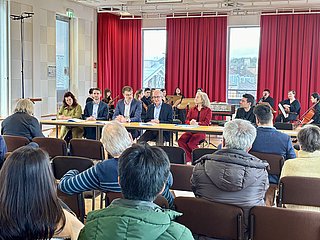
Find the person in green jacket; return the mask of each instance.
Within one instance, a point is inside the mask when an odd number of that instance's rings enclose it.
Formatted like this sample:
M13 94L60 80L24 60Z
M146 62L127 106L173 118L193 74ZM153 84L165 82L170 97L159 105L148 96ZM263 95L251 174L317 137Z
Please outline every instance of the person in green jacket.
M82 109L80 104L78 104L76 99L74 95L70 92L66 92L64 95L63 105L61 107L58 113L58 114L57 118L61 120L67 120L75 118L81 119L82 113ZM63 140L66 136L69 130L73 131L72 132L72 138L82 138L83 136L83 128L81 127L72 127L62 126L60 131L59 138Z
M170 167L170 163L166 154L163 150L155 146L141 145L136 144L124 151L119 160L119 181L124 199L115 199L107 208L90 212L88 215L86 224L79 236L78 240L101 240L118 240L125 239L129 240L138 239L147 240L160 239L181 239L185 240L194 239L189 229L184 226L173 221L177 217L183 214L170 210L164 210L153 203L156 197L163 189L169 175Z

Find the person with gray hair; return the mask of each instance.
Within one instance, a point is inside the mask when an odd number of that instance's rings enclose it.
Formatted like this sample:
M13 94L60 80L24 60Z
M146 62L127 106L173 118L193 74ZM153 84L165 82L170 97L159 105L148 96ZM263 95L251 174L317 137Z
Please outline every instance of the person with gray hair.
M40 125L37 119L33 116L34 112L33 104L30 99L19 99L17 103L13 114L9 116L2 122L1 127L1 135L9 135L27 137L30 141L35 137L44 137L44 136L41 130Z
M223 149L219 150L212 154L205 155L197 161L191 180L193 193L197 196L211 201L235 205L243 208L246 217L245 222L247 225L249 212L251 207L259 205L265 205L264 197L269 185L267 169L269 165L266 161L261 160L248 153L256 136L256 129L248 120L236 119L226 123L223 132Z
M79 193L91 190L98 190L116 192L122 192L118 182L118 158L124 151L132 145L132 138L130 134L123 125L116 121L111 121L106 123L102 131L101 141L105 149L106 155L110 154L112 158L101 162L83 172L80 173L76 170L70 170L61 179L58 187L61 191L68 194ZM168 201L171 206L173 203L173 197L169 190L173 182L172 175L170 174L165 190L162 194Z
M161 149L155 146L151 147L147 145L134 145L123 152L119 159L119 180L122 191L123 199L116 199L106 208L89 213L86 224L79 236L78 240L123 239L173 239L180 239L189 240L193 239L191 232L184 226L175 222L174 219L183 214L170 210L163 210L153 202L156 198L164 189L170 175L170 163L167 154Z
M285 161L284 165L282 169L280 178L287 176L294 176L305 177L320 178L320 128L314 125L304 125L299 132L297 137L301 149L298 153L298 158L292 159ZM286 204L286 208L292 208L299 209L320 211L320 207L302 206L290 205Z

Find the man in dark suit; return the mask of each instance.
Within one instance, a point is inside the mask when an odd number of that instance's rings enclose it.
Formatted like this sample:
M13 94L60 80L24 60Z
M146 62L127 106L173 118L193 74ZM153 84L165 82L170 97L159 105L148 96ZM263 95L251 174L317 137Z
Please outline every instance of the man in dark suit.
M253 113L254 106L254 96L253 96L250 94L244 94L241 100L240 101L240 106L237 110L236 114L235 119L242 119L247 120L254 124L256 123L256 119Z
M140 122L141 120L142 105L141 102L133 98L133 90L130 86L126 86L122 88L122 93L125 99L121 99L117 104L112 118L122 123L129 122ZM130 130L129 132L131 133L133 138L135 139L139 136L139 132L136 130Z
M94 88L93 91L93 101L88 102L85 107L84 112L83 118L88 121L104 120L108 120L109 110L108 105L100 100L101 94L101 90L98 88ZM96 140L96 129L91 127L87 127L86 129L85 127L85 134L84 134L87 139L92 139Z
M153 92L153 104L149 105L146 116L145 122L149 122L157 124L162 123L172 123L173 119L173 114L172 107L168 104L167 104L162 101L163 95L163 93L158 89ZM156 140L158 136L158 132L157 131L147 130L140 138L138 141L139 143L146 142L154 140ZM165 141L169 141L170 139L170 132L164 132L164 137Z

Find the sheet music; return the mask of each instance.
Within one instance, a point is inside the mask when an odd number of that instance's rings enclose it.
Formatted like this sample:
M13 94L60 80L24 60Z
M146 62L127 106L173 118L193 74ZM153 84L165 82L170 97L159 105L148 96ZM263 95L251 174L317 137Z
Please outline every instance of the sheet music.
M286 113L284 107L279 103L278 105L281 112L286 119L289 115L290 114Z

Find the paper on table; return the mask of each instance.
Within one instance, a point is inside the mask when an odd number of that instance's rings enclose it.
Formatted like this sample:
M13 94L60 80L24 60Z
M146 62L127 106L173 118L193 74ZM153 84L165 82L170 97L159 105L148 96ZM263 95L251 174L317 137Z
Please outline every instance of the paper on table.
M198 127L198 125L194 125L182 124L177 124L174 126L185 128L194 128Z
M85 121L85 120L74 118L70 119L68 119L68 122L81 122Z

